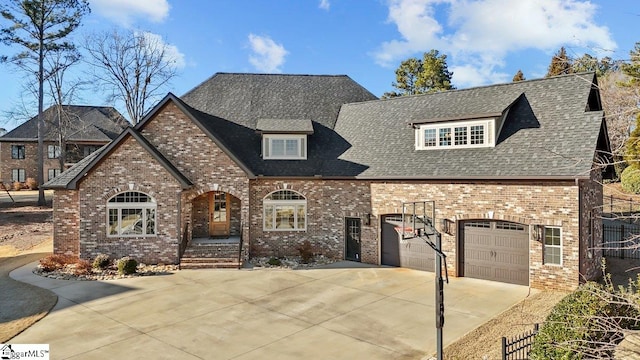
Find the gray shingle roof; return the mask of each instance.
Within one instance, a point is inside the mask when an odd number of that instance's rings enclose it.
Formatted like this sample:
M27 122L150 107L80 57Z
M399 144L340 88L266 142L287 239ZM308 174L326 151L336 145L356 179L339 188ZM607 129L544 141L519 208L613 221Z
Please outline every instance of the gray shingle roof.
M173 176L184 189L188 188L194 184L183 174L161 153L141 135L133 128L127 127L118 137L108 144L83 159L57 177L44 184L43 187L47 189L75 189L77 186L77 182L95 166L106 156L128 137L132 137Z
M258 119L256 126L256 131L263 133L278 133L282 134L286 133L309 134L313 134L313 125L311 120L305 119Z
M109 141L116 138L125 127L130 125L119 112L112 107L67 105L63 105L65 117L63 123L64 129L63 131L68 141ZM37 116L35 116L1 137L0 141L11 141L18 140L22 141L37 140ZM55 130L60 123L58 115L54 105L44 110L45 128L45 140L53 141L57 140L57 134Z
M350 146L338 159L362 165L366 170L354 175L363 178L495 178L588 176L592 164L603 116L601 111L585 111L594 78L593 73L572 75L424 95L405 97L343 106L335 129ZM510 108L495 148L416 150L414 143L414 129L406 124L424 119L465 117L465 114L499 113L506 109L515 99L519 99Z

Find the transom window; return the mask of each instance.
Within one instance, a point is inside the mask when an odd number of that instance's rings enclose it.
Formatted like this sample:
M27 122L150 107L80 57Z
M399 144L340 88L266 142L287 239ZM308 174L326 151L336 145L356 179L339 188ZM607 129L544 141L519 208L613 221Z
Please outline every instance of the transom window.
M274 134L265 134L263 137L263 158L268 159L295 160L306 159L306 135L288 135L282 134L278 135Z
M562 243L561 228L551 227L544 227L544 263L549 264L562 265Z
M14 159L25 159L25 146L23 145L11 145L11 158Z
M494 120L483 120L477 121L451 123L425 124L419 126L416 130L416 149L421 150L449 148L458 148L489 147L494 146L494 140L491 134Z
M107 232L108 236L152 236L156 234L156 211L157 205L154 199L148 195L140 192L128 191L113 196L107 203L108 217L108 223Z
M51 159L59 158L60 156L61 150L59 145L49 145L47 146L48 154L48 158Z
M269 194L263 199L264 217L263 227L265 231L301 231L306 230L306 212L307 202L305 197L299 193L291 190L279 190Z

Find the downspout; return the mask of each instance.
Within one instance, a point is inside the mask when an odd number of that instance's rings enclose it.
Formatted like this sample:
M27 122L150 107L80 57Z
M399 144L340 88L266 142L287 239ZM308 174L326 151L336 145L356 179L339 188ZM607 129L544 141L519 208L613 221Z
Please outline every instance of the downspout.
M182 219L181 217L182 211L181 199L182 191L178 193L177 206L177 222L176 226L177 234L177 246L176 253L177 257L176 257L178 266L180 264L182 241L181 227Z
M583 203L582 192L580 186L579 178L575 178L575 183L578 190L578 231L579 253L578 282L581 284L583 277L584 263L586 256L586 251L583 255L584 250L583 239L583 226L582 211Z

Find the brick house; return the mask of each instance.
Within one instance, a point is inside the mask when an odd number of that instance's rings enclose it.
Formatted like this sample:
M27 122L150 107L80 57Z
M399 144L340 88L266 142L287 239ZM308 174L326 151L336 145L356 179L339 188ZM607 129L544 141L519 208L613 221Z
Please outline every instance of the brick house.
M45 128L44 143L44 181L50 181L64 170L117 137L125 127L129 126L128 122L114 107L64 105L59 113L54 105L43 111ZM0 137L0 180L6 183L25 182L27 178L37 179L37 115ZM62 153L60 139L65 149Z
M601 243L602 168L593 165L609 146L595 74L585 73L438 93L380 100L346 76L273 75L218 73L179 98L170 93L133 128L126 128L115 140L46 185L54 190L54 251L90 259L103 252L114 257L130 255L144 262L178 263L183 266L236 265L252 257L298 255L301 244L308 240L316 253L335 258L433 271L433 252L422 240L401 240L394 226L405 202L428 200L435 201L435 226L441 231L450 274L527 285L538 288L573 289L582 281L598 277L601 252L594 249Z

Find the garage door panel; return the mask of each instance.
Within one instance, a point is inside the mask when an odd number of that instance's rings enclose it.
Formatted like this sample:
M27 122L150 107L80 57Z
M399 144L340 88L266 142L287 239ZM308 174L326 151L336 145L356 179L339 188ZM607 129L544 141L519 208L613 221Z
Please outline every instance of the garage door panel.
M421 239L414 239L400 240L399 234L395 229L395 225L386 222L387 218L383 217L382 221L381 238L381 265L397 266L420 270L433 272L435 267L435 255L433 249Z
M528 228L524 225L505 222L494 222L485 221L464 223L462 229L462 241L463 253L462 266L464 276L489 280L528 285L529 258L529 241Z

